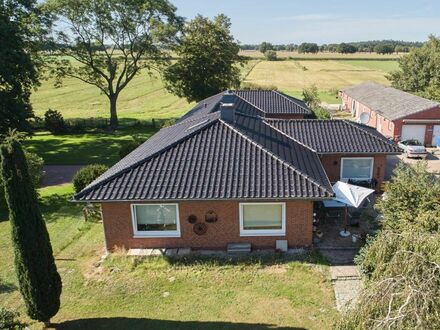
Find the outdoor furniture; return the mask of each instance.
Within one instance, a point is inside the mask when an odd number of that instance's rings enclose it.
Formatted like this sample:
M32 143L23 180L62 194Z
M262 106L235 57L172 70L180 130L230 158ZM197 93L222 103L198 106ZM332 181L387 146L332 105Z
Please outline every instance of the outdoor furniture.
M343 230L340 233L341 236L346 237L350 236L350 232L347 231L348 219L348 207L352 207L356 209L360 207L367 197L372 194L374 190L362 187L349 184L344 182L338 181L333 186L333 190L336 196L331 200L327 200L323 202L326 207L332 208L341 207L341 205L345 207L344 222ZM360 213L359 218L360 220Z

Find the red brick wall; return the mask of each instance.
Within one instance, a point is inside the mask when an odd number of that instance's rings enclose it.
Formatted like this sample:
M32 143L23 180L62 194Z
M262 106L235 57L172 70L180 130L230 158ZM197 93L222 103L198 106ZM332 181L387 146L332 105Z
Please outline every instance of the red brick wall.
M373 173L373 177L378 181L377 187L379 188L384 180L386 163L386 155L366 155L364 154L360 155L351 154L347 155L324 155L320 156L321 162L326 172L330 182L334 183L340 179L341 163L341 158L346 157L374 157Z
M312 233L313 201L290 200L286 202L286 236L278 236L240 237L239 218L239 201L190 201L178 202L179 206L181 237L177 238L134 238L133 233L130 204L126 202L102 203L102 208L106 246L111 251L115 246L127 248L161 248L184 247L207 249L225 249L228 243L249 242L253 248L275 248L275 240L287 240L290 247L308 246L312 244ZM199 236L193 232L193 226L187 220L188 216L192 214L196 215L199 221L204 222L205 213L211 210L215 211L219 220L215 223L207 223L208 229L207 233Z
M424 145L431 145L433 136L433 125L435 124L430 124L428 120L440 120L440 106L435 108L431 109L409 116L405 117L406 118L394 121L395 124L394 137L397 141L400 139L402 132L402 125L410 125L410 123L405 123L404 120L407 119L411 119L426 120L429 124L426 124L425 138ZM425 123L414 123L415 125L419 124L420 125Z
M385 118L358 102L357 109L358 109L356 118L357 120L362 112L366 112L370 114L370 118L368 124L369 126L374 127L385 136L390 137L397 141L400 140L402 132L402 125L410 123L404 123L404 119L412 119L427 120L424 145L430 145L432 141L433 125L429 123L429 120L440 120L440 107L438 107L405 117L406 118L392 121ZM349 96L341 92L341 98L343 103L343 107L347 112L351 112L352 103L353 99Z

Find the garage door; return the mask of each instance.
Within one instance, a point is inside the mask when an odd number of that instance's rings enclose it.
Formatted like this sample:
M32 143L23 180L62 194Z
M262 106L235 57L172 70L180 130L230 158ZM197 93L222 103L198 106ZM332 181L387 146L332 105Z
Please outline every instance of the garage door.
M432 144L433 146L437 146L438 145L437 143L437 139L440 138L440 125L434 125L433 128L433 135Z
M426 125L403 125L402 130L402 134L401 139L402 141L410 139L416 139L422 143L423 145L424 143L425 135Z

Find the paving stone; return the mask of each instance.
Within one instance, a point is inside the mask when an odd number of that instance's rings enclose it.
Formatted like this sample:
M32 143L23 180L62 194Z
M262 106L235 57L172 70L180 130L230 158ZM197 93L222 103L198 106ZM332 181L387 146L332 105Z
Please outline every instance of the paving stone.
M150 255L153 256L160 256L164 254L165 253L165 249L154 249L152 250Z
M190 254L191 252L191 248L179 248L178 251L177 255L180 256L185 256Z
M343 265L339 266L333 266L330 268L332 281L333 280L344 279L360 279L360 274L358 269L356 266L346 265Z
M152 249L129 249L127 255L132 256L150 256L152 252Z
M177 255L178 249L176 248L172 248L174 249L166 249L165 254L165 256L170 257L175 257Z

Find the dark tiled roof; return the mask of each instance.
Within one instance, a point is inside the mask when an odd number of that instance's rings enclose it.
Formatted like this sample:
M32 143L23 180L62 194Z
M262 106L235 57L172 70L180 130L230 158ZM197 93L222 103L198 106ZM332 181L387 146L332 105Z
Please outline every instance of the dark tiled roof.
M397 149L380 134L365 126L346 121L336 120L274 120L264 119L261 109L236 94L217 94L200 103L173 126L162 129L139 147L120 161L73 198L78 201L158 200L203 199L272 199L299 198L316 199L332 197L333 192L327 176L318 157L318 153L398 153ZM233 99L234 108L225 105L222 109L220 101Z
M311 111L304 102L300 100L277 91L271 90L237 90L232 92L241 98L245 100L249 103L266 113L273 114L300 114L309 115L313 113Z
M403 91L390 87L381 85L374 82L367 82L343 90L342 92L348 95L359 102L382 115L386 118L393 120L401 118L429 109L440 106L439 102L432 101Z
M214 113L201 116L195 119L191 119L162 129L146 141L136 149L113 166L107 171L88 186L91 186L103 181L143 161L158 152L161 152L165 149L172 148L175 144L197 132L201 129L211 124L220 117L220 113Z
M287 114L312 115L311 111L303 101L297 99L276 91L270 90L236 90L231 92L234 96L234 102L236 109L242 113L254 116L265 116L268 114ZM224 93L222 92L199 102L195 107L179 119L180 122L190 119L196 119L206 115L207 114L219 111L220 104L223 99Z
M168 140L174 145L155 153L149 149L161 140L154 136L155 142L147 142L124 160L124 166L118 165L74 197L79 201L151 200L210 199L235 199L329 198L333 194L330 184L316 155L309 151L302 155L304 148L292 140L284 137L278 142L279 133L258 119L243 117L237 114L237 125L226 123L218 118L200 126L195 131L183 136L178 134ZM183 127L179 124L159 133L163 140L176 131L182 131ZM245 124L250 124L251 129L247 129Z
M267 123L282 132L319 153L384 153L389 154L396 153L400 153L399 149L390 141L374 129L364 125L344 120L266 120Z

